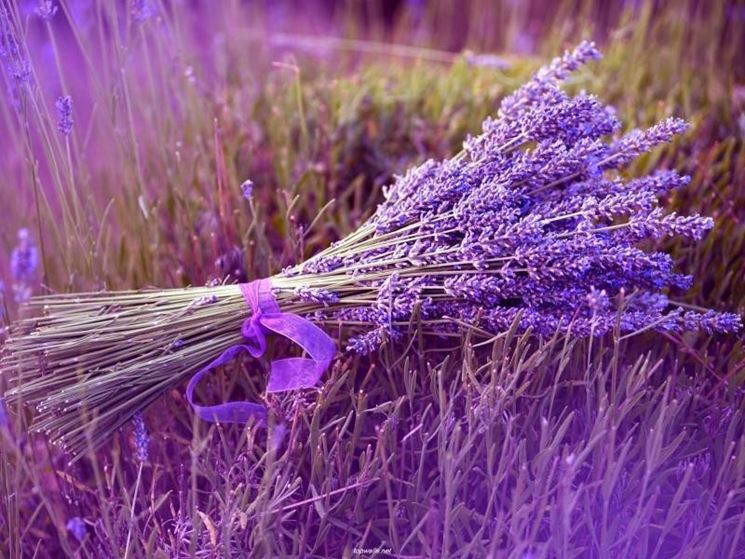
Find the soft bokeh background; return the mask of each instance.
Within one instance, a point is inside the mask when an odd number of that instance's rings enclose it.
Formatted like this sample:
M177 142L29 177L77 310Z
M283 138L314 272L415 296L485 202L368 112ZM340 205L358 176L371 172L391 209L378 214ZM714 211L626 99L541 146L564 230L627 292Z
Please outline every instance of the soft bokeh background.
M686 170L694 181L668 202L673 209L712 215L717 227L697 246L669 245L681 266L697 278L686 302L745 313L745 8L740 2L579 1L190 2L74 0L41 2L3 0L0 134L0 278L4 278L3 321L24 312L15 301L32 292L191 285L265 277L351 232L373 210L391 176L427 158L450 156L511 91L541 64L582 38L596 38L607 56L570 80L569 88L585 88L616 106L627 128L645 126L672 114L690 119L693 131L674 145L642 158L629 173L657 166ZM22 412L3 433L1 553L10 556L265 556L350 557L356 547L390 547L394 556L529 557L744 557L745 453L742 388L745 375L741 338L689 336L587 343L558 339L542 345L507 334L473 348L467 333L450 358L426 343L406 352L389 348L371 360L340 358L323 391L270 402L284 421L266 433L193 424L178 389L145 413L139 437L126 430L109 447L71 468L64 454L25 434ZM12 255L21 229L26 227L40 259L32 274L14 277ZM250 392L242 375L226 375L214 386L214 397L227 397L236 384ZM72 132L61 132L56 100L71 96ZM240 187L247 179L254 184L249 198Z

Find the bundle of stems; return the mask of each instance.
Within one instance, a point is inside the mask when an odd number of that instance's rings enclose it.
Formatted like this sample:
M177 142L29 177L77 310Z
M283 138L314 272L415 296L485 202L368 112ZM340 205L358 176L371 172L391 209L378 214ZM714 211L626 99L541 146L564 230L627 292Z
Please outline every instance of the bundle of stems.
M738 330L741 321L736 315L686 307L669 300L669 293L686 289L693 278L674 272L672 258L665 253L644 251L639 242L670 235L698 239L714 224L710 218L662 213L657 198L687 183L687 178L671 171L623 181L621 170L634 158L685 130L685 122L671 118L649 129L617 135L620 125L611 109L585 93L570 98L559 85L575 68L600 55L592 43L583 43L536 73L532 79L502 102L497 119L486 119L481 135L467 139L462 152L450 160L429 161L397 178L373 216L353 233L313 257L270 278L281 311L305 316L323 327L356 331L347 346L348 351L371 352L388 340L401 338L415 317L426 334L451 335L464 323L488 332L499 332L513 324L542 336L564 331L580 335L600 335L618 325L626 332L704 329L709 332ZM238 284L213 287L49 295L31 299L31 317L16 323L0 360L3 373L12 377L7 399L19 398L37 408L32 427L76 453L105 442L114 431L172 387L206 366L225 350L241 342L241 325L250 313Z

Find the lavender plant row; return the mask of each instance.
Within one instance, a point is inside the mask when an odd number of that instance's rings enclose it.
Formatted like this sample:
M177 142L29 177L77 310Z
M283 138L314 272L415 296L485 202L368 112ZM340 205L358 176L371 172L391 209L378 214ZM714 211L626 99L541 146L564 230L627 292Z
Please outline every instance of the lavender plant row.
M450 335L462 324L497 333L513 325L546 337L561 331L577 335L600 335L617 326L625 332L703 330L710 333L739 330L739 316L675 304L674 296L690 287L693 278L676 272L669 254L644 250L641 242L673 236L699 240L713 225L711 218L663 213L658 198L688 183L688 178L670 170L625 181L620 171L633 159L685 131L686 123L672 117L649 129L618 136L620 125L612 109L586 93L570 97L559 87L571 72L600 55L592 43L584 43L551 63L502 103L496 119L487 119L480 135L467 139L462 152L450 160L425 162L395 180L375 214L357 230L312 258L270 279L281 310L309 317L320 325L353 331L347 349L368 354L388 340L398 340L415 324L430 334ZM100 442L149 403L241 339L240 327L248 312L237 285L187 289L43 296L31 300L44 316L19 322L6 346L2 370L14 370L21 381L7 394L38 406L34 426L75 451Z

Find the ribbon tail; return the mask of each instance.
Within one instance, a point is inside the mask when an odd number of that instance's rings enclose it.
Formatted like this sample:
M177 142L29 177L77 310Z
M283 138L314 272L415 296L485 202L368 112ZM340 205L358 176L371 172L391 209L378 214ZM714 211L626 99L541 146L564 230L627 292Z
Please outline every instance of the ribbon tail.
M262 317L261 324L266 328L286 337L299 346L308 354L309 358L289 358L272 361L270 375L267 385L267 392L272 393L312 387L316 385L323 373L329 366L336 352L335 342L320 328L308 320L297 315L288 313L279 313Z
M285 359L276 360L271 363L270 375L268 380L266 389L268 393L273 393L313 387L317 384L326 368L314 360L305 358L287 358Z
M237 401L205 406L194 403L194 391L201 379L216 368L225 364L236 358L240 352L246 351L254 355L253 347L242 345L237 345L229 348L216 359L193 375L188 384L186 391L187 400L199 418L209 422L234 423L245 423L254 417L261 426L266 423L267 411L264 405L245 401Z

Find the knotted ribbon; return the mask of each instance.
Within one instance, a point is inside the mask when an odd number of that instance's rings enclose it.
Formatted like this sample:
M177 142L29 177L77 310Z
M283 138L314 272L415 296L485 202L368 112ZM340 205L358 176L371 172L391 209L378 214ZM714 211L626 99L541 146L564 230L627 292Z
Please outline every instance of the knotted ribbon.
M241 353L246 351L256 358L262 357L266 349L266 333L273 332L285 336L304 350L309 357L292 357L272 361L266 390L269 394L314 386L328 367L336 351L335 343L326 333L310 321L295 314L282 312L272 292L270 279L263 279L240 285L240 290L252 314L242 323L241 331L246 343L230 347L216 359L193 375L186 389L187 399L197 415L204 421L231 423L244 423L254 416L260 424L265 423L267 414L265 405L244 401L228 402L216 405L203 406L195 403L193 393L200 380L212 370L233 360Z

